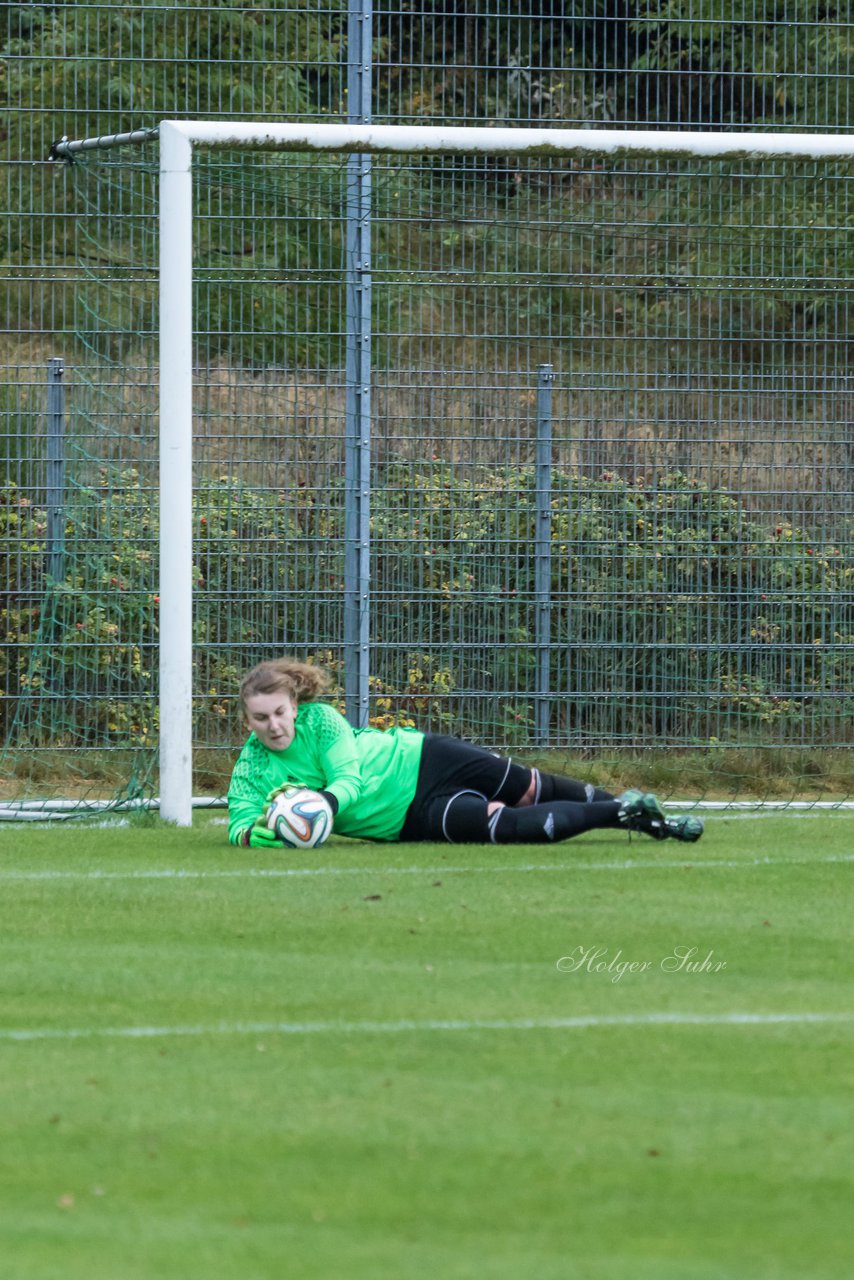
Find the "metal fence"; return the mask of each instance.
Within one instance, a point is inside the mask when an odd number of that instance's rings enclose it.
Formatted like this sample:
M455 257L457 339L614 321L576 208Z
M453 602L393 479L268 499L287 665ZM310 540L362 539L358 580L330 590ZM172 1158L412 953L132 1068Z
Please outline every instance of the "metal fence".
M236 677L246 664L284 650L312 655L337 671L349 714L380 724L409 720L503 745L599 750L621 746L839 746L851 741L852 599L851 163L466 157L342 159L227 154L196 165L197 467L197 697L199 745L230 750L241 734L232 714ZM8 751L73 759L150 750L156 677L156 178L144 147L64 162L47 159L53 141L149 126L162 117L342 119L847 131L853 25L792 3L788 21L702 22L689 4L675 6L669 31L652 12L621 20L495 2L279 8L266 14L239 4L8 6L5 323L4 730ZM347 634L348 551L360 537L348 500L347 465L369 468L370 609ZM48 359L63 356L62 451L48 403ZM370 427L370 454L347 462L362 413Z

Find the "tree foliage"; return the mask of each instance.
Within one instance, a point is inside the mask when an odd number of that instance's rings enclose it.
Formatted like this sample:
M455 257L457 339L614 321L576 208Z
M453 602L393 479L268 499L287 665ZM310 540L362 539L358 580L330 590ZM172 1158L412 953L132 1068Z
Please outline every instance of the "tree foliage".
M634 70L660 74L670 90L658 98L671 122L729 128L757 124L797 129L847 130L851 125L846 88L854 72L854 30L849 3L835 0L817 7L813 0L767 0L759 6L754 0L668 0L638 7L630 23L644 49L634 63Z
M190 0L179 5L141 4L134 5L74 4L8 6L6 39L1 50L6 70L6 104L12 116L20 111L29 117L25 126L45 139L61 118L67 135L86 136L130 130L155 123L159 118L188 116L250 119L277 116L307 117L320 111L317 68L338 66L347 15L332 17L305 9L248 7L240 0ZM49 117L41 130L32 130L39 118Z
M817 542L791 522L754 518L729 494L673 472L653 488L606 473L597 479L561 472L552 503L550 610L554 688L570 691L554 702L553 729L558 740L711 741L838 744L852 733L852 654L846 605L854 571L836 541ZM391 460L377 477L373 522L375 599L401 601L402 616L380 605L372 615L378 724L416 722L472 736L480 726L454 717L471 683L496 705L495 741L526 741L536 690L537 592L532 547L538 514L534 468L421 466ZM0 501L0 534L17 541L20 589L0 596L0 705L31 745L98 746L120 733L144 745L155 731L154 678L159 600L156 581L157 518L141 475L128 469L121 490L95 486L67 511L67 564L61 580L44 592L46 515L12 486ZM194 497L196 687L200 693L199 740L213 743L230 723L239 672L280 647L282 636L313 636L317 659L326 667L342 633L344 515L340 487L325 504L307 487L286 494L251 487L228 475L201 483ZM418 648L430 636L430 656Z
M567 124L617 123L712 128L848 129L848 89L854 77L854 30L846 3L830 0L817 9L812 0L666 0L629 6L625 0L593 0L581 8L550 0L484 0L475 7L445 0L403 0L374 14L374 118ZM186 0L177 4L7 4L5 33L0 35L0 97L4 110L3 156L11 162L44 161L57 135L87 136L131 130L174 116L250 119L346 116L347 7L249 6L241 0ZM852 275L851 221L847 202L828 210L827 188L802 168L777 186L772 210L764 190L723 173L711 198L726 219L708 232L709 211L685 181L679 199L641 195L648 209L634 208L628 183L599 203L603 221L662 229L655 262L634 297L619 301L621 323L632 333L682 330L689 314L749 358L791 359L792 344L833 338L844 361L850 332L848 296L830 289ZM328 166L315 182L324 190L308 198L302 177L284 163L277 174L268 162L265 176L220 189L218 212L201 223L199 277L211 285L205 323L214 356L226 349L244 364L294 363L317 357L318 345L309 335L326 331L325 360L333 360L340 344L343 185ZM132 262L128 213L152 214L154 195L127 195L130 185L114 181L106 207L86 215L99 240L71 220L80 198L50 165L36 163L0 239L0 254L9 265L59 262L60 273L91 259L119 274ZM404 234L417 238L423 266L433 268L431 240L441 237L441 257L452 270L476 232L440 227L479 186L481 227L491 227L519 191L519 175L504 159L466 170L422 163L417 179L397 174L394 188L409 184L410 220L404 224L390 210L377 220L375 247L390 262ZM556 292L540 287L531 311L532 333L561 334L562 316L585 311L585 292L560 276L568 271L619 278L599 230L580 227L574 241L598 245L596 261L558 263ZM55 284L48 315L42 291L23 274L7 307L14 329L62 328L80 304L73 282ZM104 306L129 314L128 333L149 328L151 285L137 281L110 303L111 274ZM290 224L274 245L252 234L252 225L277 199ZM568 182L555 207L561 222L576 216L575 189ZM766 282L759 292L742 281L761 257ZM530 217L521 216L513 253L525 255ZM732 281L725 301L712 297L718 278ZM792 249L791 228L816 228ZM492 260L493 271L519 271L518 262ZM235 332L247 334L231 352Z

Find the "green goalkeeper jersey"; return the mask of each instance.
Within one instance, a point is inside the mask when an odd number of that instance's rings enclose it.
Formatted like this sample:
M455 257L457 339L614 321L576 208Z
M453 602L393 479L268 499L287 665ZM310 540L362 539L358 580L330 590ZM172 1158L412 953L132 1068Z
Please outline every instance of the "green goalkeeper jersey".
M378 840L396 840L415 792L425 734L413 729L395 728L383 731L371 728L354 730L340 713L326 703L310 702L298 705L293 743L283 751L271 751L252 733L236 761L228 793L230 842L239 844L241 835L261 815L269 792L289 783L297 783L313 789L331 792L339 803L333 826L336 833Z

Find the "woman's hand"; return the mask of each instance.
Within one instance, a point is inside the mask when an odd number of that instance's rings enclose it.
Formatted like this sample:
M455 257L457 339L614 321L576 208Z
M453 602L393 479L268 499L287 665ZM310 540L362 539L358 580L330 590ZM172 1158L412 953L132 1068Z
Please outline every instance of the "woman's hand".
M281 848L282 843L274 831L267 826L266 807L264 812L256 820L252 827L245 831L242 843L244 847L263 848L271 850L277 846Z

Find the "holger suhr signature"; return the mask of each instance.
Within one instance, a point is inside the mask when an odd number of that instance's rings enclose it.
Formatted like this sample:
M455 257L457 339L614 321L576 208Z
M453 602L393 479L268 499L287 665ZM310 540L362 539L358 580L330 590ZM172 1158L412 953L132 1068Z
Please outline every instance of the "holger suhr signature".
M570 953L559 958L555 966L561 973L576 973L607 974L615 984L628 974L638 974L657 970L668 973L702 974L719 973L727 969L727 961L716 957L713 949L705 949L689 945L675 945L666 955L655 960L645 959L629 959L624 957L622 947L612 952L610 948L603 946L586 946L580 943Z

